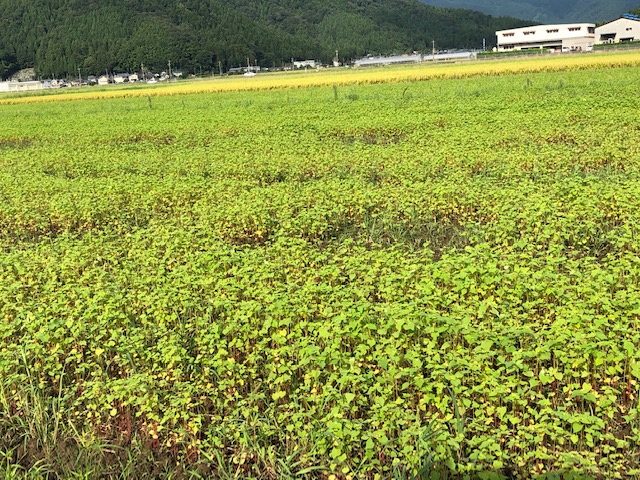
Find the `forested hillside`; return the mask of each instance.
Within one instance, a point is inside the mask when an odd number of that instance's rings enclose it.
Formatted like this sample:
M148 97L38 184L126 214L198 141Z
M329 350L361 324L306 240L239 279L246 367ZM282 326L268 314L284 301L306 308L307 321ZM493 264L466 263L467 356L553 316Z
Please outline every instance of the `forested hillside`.
M609 0L605 1L599 0L493 0L488 2L484 0L420 0L428 4L451 8L467 8L480 11L489 14L511 15L520 18L530 18L542 23L583 22L599 22L611 20L621 15L637 5L637 0Z
M116 70L138 70L142 63L154 70L165 69L168 62L190 73L241 65L249 61L265 66L279 66L290 58L330 61L338 49L342 58L353 58L361 55L431 49L433 39L439 48L481 47L483 38L490 44L495 41L494 30L527 24L514 18L497 18L471 11L445 9L426 5L414 0L312 0L308 1L290 0L183 0L179 2L167 0L0 0L0 77L6 77L19 68L34 67L40 76L74 75L80 70L84 75Z

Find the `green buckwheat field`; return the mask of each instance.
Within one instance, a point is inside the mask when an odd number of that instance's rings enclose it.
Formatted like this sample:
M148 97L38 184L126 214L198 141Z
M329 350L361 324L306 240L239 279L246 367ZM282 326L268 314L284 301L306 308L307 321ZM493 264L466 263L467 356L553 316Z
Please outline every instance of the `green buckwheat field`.
M409 76L366 83L366 72L350 83L331 73L319 85L253 88L224 91L191 93L151 88L108 98L63 94L40 97L0 97L0 474L8 478L221 478L355 480L463 478L640 478L640 56L629 53L573 68L553 67L489 74L444 75L456 66L408 67ZM443 78L419 79L420 71L440 72Z

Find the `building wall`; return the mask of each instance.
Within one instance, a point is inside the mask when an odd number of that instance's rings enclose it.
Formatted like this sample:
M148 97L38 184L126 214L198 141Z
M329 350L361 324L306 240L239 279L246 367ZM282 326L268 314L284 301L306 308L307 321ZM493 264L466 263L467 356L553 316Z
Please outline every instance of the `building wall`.
M31 91L40 90L44 88L43 82L35 81L28 81L26 82L0 82L0 92L14 92Z
M576 24L540 25L500 31L496 32L498 47L498 51L520 50L525 49L546 48L560 50L587 50L591 48L595 42L595 24L586 23Z
M596 37L595 39L596 43L618 43L622 41L635 41L640 40L640 20L636 20L628 18L620 18L620 19L610 22L595 29Z
M591 51L593 47L594 43L594 37L584 37L586 38L567 39L563 40L563 51Z

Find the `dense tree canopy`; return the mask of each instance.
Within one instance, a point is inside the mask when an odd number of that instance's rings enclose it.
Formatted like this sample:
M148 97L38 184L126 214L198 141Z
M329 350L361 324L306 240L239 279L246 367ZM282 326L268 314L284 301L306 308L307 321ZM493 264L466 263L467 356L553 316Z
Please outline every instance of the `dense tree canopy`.
M40 76L47 77L82 74L97 74L107 71L139 71L142 64L155 71L166 69L169 61L178 68L193 72L244 65L247 61L265 66L279 66L292 58L330 61L338 49L342 58L352 58L364 55L430 49L434 39L439 48L480 47L484 37L490 45L494 40L494 30L523 25L522 21L511 18L496 18L471 11L446 9L424 5L415 0L183 0L179 2L167 0L0 0L0 17L4 25L0 32L0 77L6 77L20 68L34 67Z

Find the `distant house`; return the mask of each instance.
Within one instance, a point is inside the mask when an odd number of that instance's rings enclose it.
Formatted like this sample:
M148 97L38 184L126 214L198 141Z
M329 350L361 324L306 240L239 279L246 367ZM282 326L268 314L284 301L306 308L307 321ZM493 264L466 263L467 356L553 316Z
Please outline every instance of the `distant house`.
M129 82L138 82L139 80L139 76L136 74L132 74L130 75L129 76Z
M597 44L627 42L640 40L640 17L630 14L625 14L623 17L596 28L595 33L596 36L595 40Z
M294 68L298 69L305 68L316 68L317 64L318 63L314 60L307 60L303 61L295 61L293 62L294 66Z
M120 73L113 76L114 83L115 83L119 84L124 83L129 81L129 74L127 73Z
M540 25L500 31L496 31L498 51L512 51L534 49L547 49L560 52L577 51L587 51L592 50L596 38L595 29L595 24L587 23L580 23L576 24Z
M110 82L110 80L108 76L104 75L98 78L98 85L105 86L103 85L108 85Z
M50 83L50 88L57 89L55 88L59 88L66 87L67 85L66 81L62 79L52 79Z

